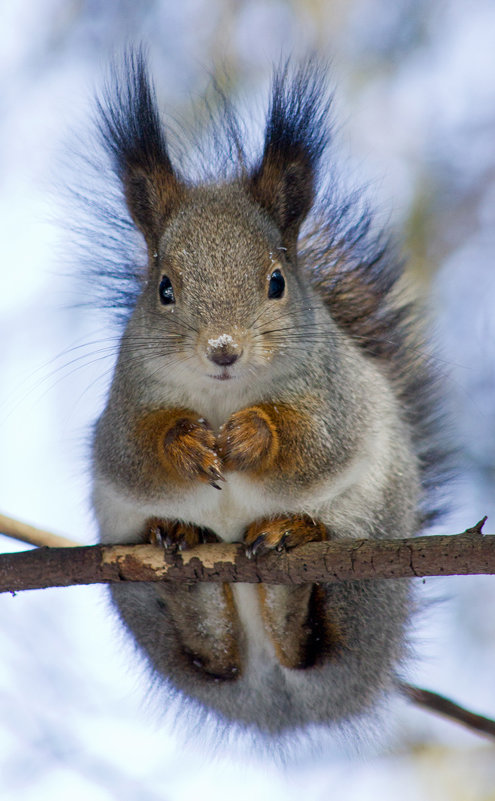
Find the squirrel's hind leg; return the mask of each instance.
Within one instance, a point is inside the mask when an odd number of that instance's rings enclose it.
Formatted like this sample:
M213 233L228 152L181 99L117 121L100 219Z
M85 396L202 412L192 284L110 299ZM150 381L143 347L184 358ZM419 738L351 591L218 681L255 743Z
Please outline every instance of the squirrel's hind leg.
M264 626L274 648L277 659L283 667L294 669L310 668L332 655L337 655L344 643L336 616L333 620L325 606L324 591L317 585L310 584L296 585L283 585L261 584L258 588ZM244 540L248 555L254 555L269 550L287 550L308 542L327 540L327 534L325 526L306 515L295 515L291 517L281 517L256 521L248 527Z
M191 667L204 675L217 679L236 679L241 673L241 660L240 647L241 629L230 584L202 583L169 584L156 582L158 606L170 617L183 655ZM205 542L217 541L217 537L211 530L178 521L172 521L152 518L146 522L147 538L153 544L175 550L184 550Z

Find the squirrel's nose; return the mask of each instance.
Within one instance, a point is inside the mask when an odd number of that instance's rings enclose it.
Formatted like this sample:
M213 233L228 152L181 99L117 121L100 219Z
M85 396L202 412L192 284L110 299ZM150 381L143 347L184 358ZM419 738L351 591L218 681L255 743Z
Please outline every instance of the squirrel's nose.
M208 353L208 357L211 361L220 366L229 366L235 363L239 357L239 354L231 351L226 351L222 349L214 350Z
M217 337L208 339L206 350L207 359L219 366L225 367L233 365L239 358L242 354L242 349L239 343L229 334L224 333Z

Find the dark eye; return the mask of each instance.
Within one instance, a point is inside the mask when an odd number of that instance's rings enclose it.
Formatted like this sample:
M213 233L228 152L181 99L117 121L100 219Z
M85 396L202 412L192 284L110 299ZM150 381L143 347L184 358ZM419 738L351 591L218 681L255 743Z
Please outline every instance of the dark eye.
M173 289L172 284L168 276L163 276L160 283L159 288L159 293L160 299L162 304L167 305L175 303L175 297Z
M277 299L282 297L284 293L285 285L285 280L280 270L276 269L270 276L268 293L268 298L273 299Z

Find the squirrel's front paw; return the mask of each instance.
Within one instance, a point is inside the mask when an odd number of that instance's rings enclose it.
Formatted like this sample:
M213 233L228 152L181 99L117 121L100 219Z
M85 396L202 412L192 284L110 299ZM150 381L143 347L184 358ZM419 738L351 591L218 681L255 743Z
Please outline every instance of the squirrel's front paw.
M308 542L324 541L328 538L325 526L306 515L295 515L288 517L281 517L256 521L250 525L244 538L248 557L254 556L261 552L275 549L279 551L287 550Z
M270 416L262 406L253 406L234 413L220 429L218 440L218 449L224 468L230 470L262 472L268 469L273 463L278 451L278 437L276 429Z
M163 459L171 472L184 479L198 479L210 483L214 488L221 489L217 481L224 480L221 471L221 461L217 452L215 435L202 418L195 418L184 416L177 419L164 435L163 440Z
M158 518L150 518L145 525L145 537L152 544L169 549L183 551L207 542L215 542L219 540L214 533L208 529L189 524L179 521L171 521Z

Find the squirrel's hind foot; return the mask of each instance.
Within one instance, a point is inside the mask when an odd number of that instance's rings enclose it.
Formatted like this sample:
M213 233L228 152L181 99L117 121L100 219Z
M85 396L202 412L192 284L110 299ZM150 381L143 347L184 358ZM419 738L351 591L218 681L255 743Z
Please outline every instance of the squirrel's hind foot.
M207 542L217 542L218 538L210 529L197 526L180 521L166 520L159 518L152 518L147 521L145 528L145 539L150 543L166 549L184 551Z
M307 515L294 515L289 517L279 517L271 519L263 519L253 522L248 528L244 538L247 556L252 557L265 551L274 550L281 551L288 550L308 542L323 541L327 539L327 532L325 526Z

